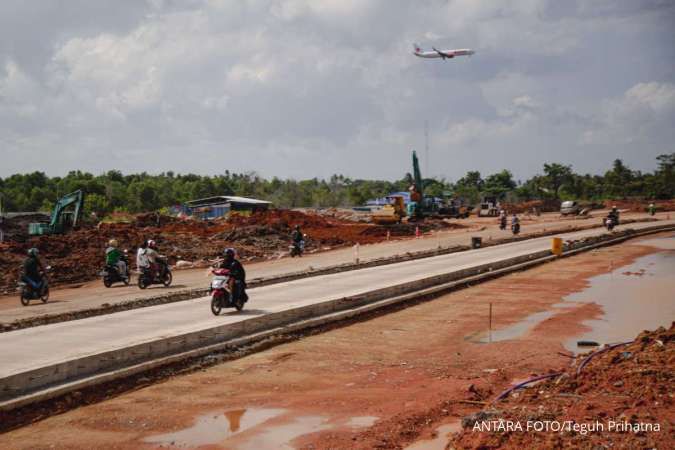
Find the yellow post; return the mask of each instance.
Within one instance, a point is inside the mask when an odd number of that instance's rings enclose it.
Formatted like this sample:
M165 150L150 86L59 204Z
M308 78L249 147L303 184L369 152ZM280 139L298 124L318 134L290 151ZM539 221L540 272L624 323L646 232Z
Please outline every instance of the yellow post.
M563 252L563 243L562 238L557 237L553 237L555 238L552 238L552 242L551 251L554 255L561 256Z

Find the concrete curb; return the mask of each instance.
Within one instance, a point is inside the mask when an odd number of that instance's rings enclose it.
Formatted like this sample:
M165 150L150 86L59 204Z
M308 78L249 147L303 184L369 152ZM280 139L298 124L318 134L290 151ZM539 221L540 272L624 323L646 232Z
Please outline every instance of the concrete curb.
M354 317L367 312L423 298L431 298L465 285L521 270L556 259L549 250L545 250L496 262L365 293L358 296L331 300L317 304L252 318L236 323L144 343L135 346L80 358L14 375L0 380L0 410L9 410L32 403L53 398L71 391L81 389L128 376L182 360L257 342L271 336L291 333ZM656 232L675 230L675 225L651 227L640 231L622 230L620 236L588 243L572 243L569 250L562 256L568 256Z

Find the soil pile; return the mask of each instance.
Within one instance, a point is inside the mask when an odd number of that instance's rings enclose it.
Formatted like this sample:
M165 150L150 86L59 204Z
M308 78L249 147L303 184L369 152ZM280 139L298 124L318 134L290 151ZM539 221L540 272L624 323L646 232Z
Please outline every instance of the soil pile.
M463 419L464 430L453 439L453 448L672 448L675 441L675 431L672 426L675 416L673 405L672 390L675 380L675 324L668 330L661 328L653 332L644 332L630 345L620 346L598 354L577 374L578 369L585 356L578 357L572 366L561 370L562 374L544 383L535 385L528 389L513 392L506 400L494 404L495 410L483 411ZM474 422L500 420L520 423L524 431L473 431ZM526 431L527 421L545 423L549 420L561 425L572 424L585 425L587 430Z
M297 224L307 236L306 250L310 252L342 246L379 242L385 240L389 231L392 238L415 235L416 224L404 224L389 228L366 223L354 222L335 217L290 210L270 210L250 215L234 215L229 218L209 221L191 220L182 220L153 213L135 216L129 223L101 223L97 226L86 226L62 235L31 237L23 234L3 244L0 254L0 291L8 292L14 290L20 273L21 264L29 248L36 247L40 253L54 269L50 277L52 284L84 282L96 278L104 261L104 253L108 240L113 238L118 240L120 248L129 250L131 266L135 268L135 254L138 247L145 239L153 239L157 242L160 252L168 256L172 265L179 259L193 262L213 259L219 256L224 248L234 247L244 261L260 260L279 256L288 251L291 233ZM430 222L418 225L421 232L450 227L446 222ZM27 230L27 222L16 227Z
M25 214L12 217L0 216L0 229L3 233L3 239L6 241L25 241L28 237L28 228L30 223L45 222L49 222L49 216L45 214L35 213Z
M650 203L654 203L657 212L662 211L675 211L675 199L671 199L669 200L656 200L652 201L646 200L608 200L604 203L606 208L610 208L614 206L621 210L627 210L635 212L646 212Z

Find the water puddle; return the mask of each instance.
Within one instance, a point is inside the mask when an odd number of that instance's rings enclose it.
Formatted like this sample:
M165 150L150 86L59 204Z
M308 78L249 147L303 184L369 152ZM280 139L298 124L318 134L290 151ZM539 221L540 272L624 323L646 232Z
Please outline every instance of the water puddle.
M362 416L358 417L352 417L344 424L348 427L355 428L364 428L372 426L379 418L374 416Z
M669 326L675 316L675 251L666 251L645 256L638 259L632 264L619 268L611 273L592 277L589 288L566 297L566 301L581 303L596 303L602 307L603 314L602 318L581 322L592 329L587 332L568 340L564 346L569 350L576 353L588 350L588 347L577 347L577 341L595 341L601 345L631 340L642 331L654 329L660 326Z
M260 409L251 408L247 409L231 410L223 413L209 414L198 417L195 424L189 428L175 432L150 437L145 439L146 443L160 444L181 447L196 447L204 445L220 443L231 436L259 425L283 414L287 410L281 409Z
M592 329L588 332L570 339L564 343L565 348L575 353L586 351L590 347L577 347L577 341L595 341L601 345L629 340L633 338L643 330L656 328L660 326L669 326L675 315L675 251L667 250L639 258L631 264L591 278L589 287L582 291L565 297L561 303L553 305L552 309L533 314L515 324L499 330L478 333L467 337L471 342L485 343L516 339L525 335L539 324L558 313L562 308L572 308L584 303L596 303L604 310L601 319L584 321L583 324ZM675 237L662 237L638 242L663 249L675 249Z
M333 428L333 426L326 422L326 418L321 416L307 416L305 417L298 417L287 423L268 427L263 431L244 441L231 447L238 450L282 449L293 449L291 441L301 436L308 434Z
M418 441L405 448L405 450L444 450L450 441L449 434L457 432L461 430L461 422L459 421L440 426L436 430L436 438L427 440Z
M244 450L255 450L268 448L281 449L293 449L291 442L295 439L304 435L335 428L347 428L358 429L372 426L379 418L374 416L359 416L333 420L328 417L319 415L307 415L291 417L289 411L284 409L256 408L247 408L203 415L197 418L195 424L189 428L170 433L148 437L143 442L174 448L194 448L207 445L221 445L229 449Z

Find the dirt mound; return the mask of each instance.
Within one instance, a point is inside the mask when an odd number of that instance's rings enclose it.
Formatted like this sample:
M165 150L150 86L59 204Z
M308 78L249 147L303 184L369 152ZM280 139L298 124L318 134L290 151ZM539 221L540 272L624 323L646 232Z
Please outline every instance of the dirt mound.
M37 247L48 263L55 268L51 276L52 283L70 283L87 281L95 278L102 265L107 241L112 238L117 239L121 248L129 250L131 263L135 267L135 254L138 247L145 239L155 239L162 254L166 254L172 264L181 259L191 261L212 259L220 255L224 248L235 247L243 261L271 258L287 251L292 230L298 224L308 236L306 250L313 251L358 243L362 244L381 241L386 238L386 229L370 224L353 222L335 217L290 210L271 210L249 215L233 215L228 219L219 219L210 221L192 220L181 220L153 213L138 215L125 222L100 223L97 227L87 226L63 235L32 237L22 235L22 239L14 239L5 243L0 254L0 291L7 292L13 290L20 273L20 266L29 248ZM414 225L392 233L392 237L414 235Z
M657 211L675 211L675 199L670 200L657 200L653 201L647 200L608 200L604 202L605 208L610 208L614 206L621 210L627 210L635 212L646 212L650 203L654 203Z
M508 203L506 202L502 203L502 208L509 214L522 214L528 212L532 212L536 209L540 212L556 212L560 210L561 201L557 200L548 199L546 200L538 200L516 203Z
M505 400L494 405L497 410L482 411L463 420L464 430L454 438L453 448L672 448L674 440L672 424L675 419L672 395L672 387L675 380L675 324L668 330L661 328L653 332L644 332L630 345L616 347L598 354L579 370L585 356L577 358L572 366L561 370L562 374L534 387L513 393ZM524 429L528 424L552 422L562 424L574 424L587 427L584 433L580 428L575 431L503 432L473 432L474 422L484 420L501 420L521 424Z
M35 213L25 214L13 217L0 217L0 230L2 230L4 240L19 241L25 241L28 237L28 227L30 223L39 222L45 222L49 220L49 216L45 214Z

